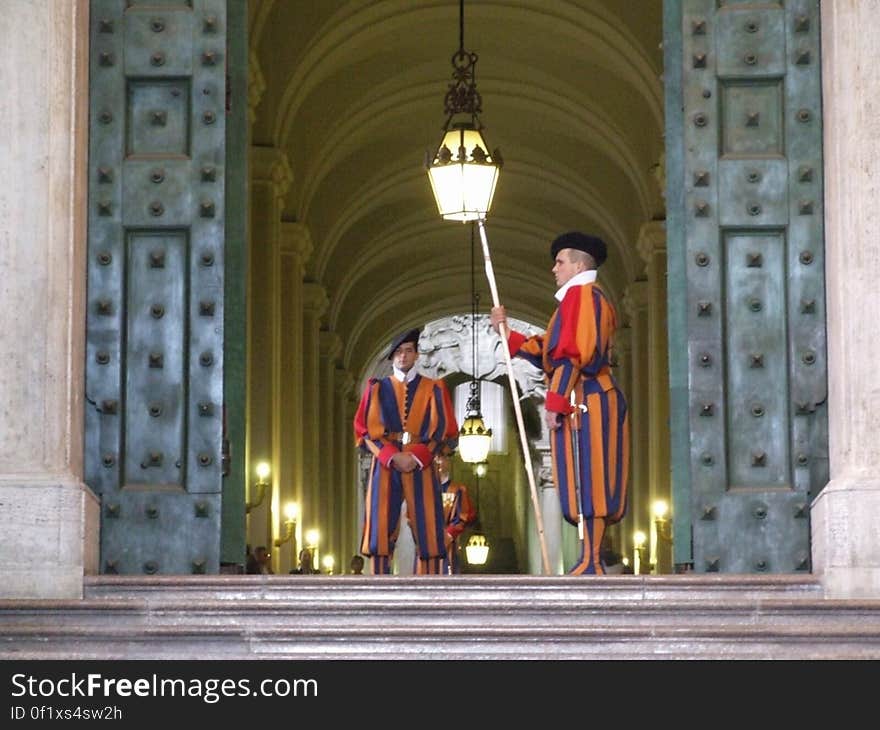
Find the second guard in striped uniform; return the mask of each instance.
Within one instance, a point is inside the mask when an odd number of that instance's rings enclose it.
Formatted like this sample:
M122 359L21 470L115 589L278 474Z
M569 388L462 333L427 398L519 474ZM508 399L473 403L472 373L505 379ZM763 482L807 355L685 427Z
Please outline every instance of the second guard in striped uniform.
M435 458L435 464L441 485L446 531L446 558L443 565L443 572L452 575L462 573L459 538L465 528L473 524L477 518L477 512L464 484L452 481L450 473L450 458L443 454L438 454Z
M363 393L354 421L355 444L372 454L365 501L365 516L361 552L370 557L373 574L391 574L391 563L399 531L402 502L407 504L407 517L416 545L416 574L441 574L446 551L444 515L440 485L433 463L436 453L452 453L457 446L458 429L451 398L444 382L426 377L417 372L419 329L413 329L397 337L390 347L388 359L392 361L393 374L381 379L370 379Z
M508 347L511 355L522 356L544 371L548 389L545 404L545 419L550 435L553 474L565 520L578 527L582 554L568 574L603 574L600 547L606 526L621 521L626 511L630 443L627 405L624 395L611 373L610 352L617 321L614 308L596 281L597 269L607 257L606 244L598 237L573 231L558 236L551 244L552 271L556 279L558 305L550 319L545 333L531 338L509 330ZM507 321L504 306L492 308L491 321L496 331Z

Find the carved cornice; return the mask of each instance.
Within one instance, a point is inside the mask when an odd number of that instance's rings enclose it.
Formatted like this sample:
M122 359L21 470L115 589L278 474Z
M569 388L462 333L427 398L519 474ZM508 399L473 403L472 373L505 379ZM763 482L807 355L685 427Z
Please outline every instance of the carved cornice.
M650 290L648 282L642 280L633 282L626 288L623 299L623 308L626 314L631 318L635 318L644 313L648 305L650 296Z
M293 179L292 169L285 153L275 147L258 145L252 145L250 149L250 176L254 181L271 183L274 187L276 197L283 199L289 189Z
M307 226L301 222L282 221L281 226L281 255L296 256L300 266L304 266L314 250L310 232Z
M326 312L329 302L325 289L320 285L314 282L306 282L303 286L303 304L304 312L312 316L316 319L320 317Z
M636 246L642 260L651 265L654 255L659 254L665 254L666 250L666 226L665 221L650 221L642 224L639 232Z
M266 87L265 78L261 70L259 60L255 51L251 48L248 61L248 115L249 121L252 125L256 117L256 109L259 105Z
M657 162L651 169L658 187L661 197L665 199L666 197L666 154L664 149Z

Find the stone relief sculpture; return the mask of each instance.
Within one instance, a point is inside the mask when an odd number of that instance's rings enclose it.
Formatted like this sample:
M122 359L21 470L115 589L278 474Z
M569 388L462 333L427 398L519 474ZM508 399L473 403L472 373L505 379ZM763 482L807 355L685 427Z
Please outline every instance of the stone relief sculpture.
M454 315L427 324L422 331L419 344L420 356L417 366L419 371L430 377L439 378L459 372L485 380L506 379L507 370L501 338L492 330L489 315L477 315L475 322L477 338L477 355L476 372L473 372L473 347L472 320L470 315ZM547 394L542 371L520 358L514 358L512 365L521 399L535 397L542 402ZM541 329L519 320L510 318L511 327L528 335L540 333Z

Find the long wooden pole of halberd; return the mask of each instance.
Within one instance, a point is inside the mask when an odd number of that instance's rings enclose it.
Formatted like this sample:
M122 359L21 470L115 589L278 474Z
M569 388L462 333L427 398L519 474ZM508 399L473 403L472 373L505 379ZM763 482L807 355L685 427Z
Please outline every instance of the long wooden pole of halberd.
M549 575L551 571L545 539L542 514L538 498L529 445L524 424L519 396L513 369L512 360L507 343L509 333L505 322L501 326L502 349L505 355L508 378L520 437L523 456L530 487L532 503L536 519L536 523L542 556L543 571L545 575ZM478 222L486 273L492 296L494 306L500 306L499 298L483 219L479 218Z

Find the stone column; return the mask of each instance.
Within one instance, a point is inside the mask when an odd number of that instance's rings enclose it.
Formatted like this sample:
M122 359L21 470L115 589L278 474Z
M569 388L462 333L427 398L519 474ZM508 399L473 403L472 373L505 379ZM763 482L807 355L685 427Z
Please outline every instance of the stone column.
M335 384L336 360L341 349L341 340L336 333L322 330L319 334L320 370L319 379L319 392L320 406L318 410L318 420L321 450L318 471L319 497L318 508L318 520L322 535L323 553L333 555L338 564L340 558L337 547L340 541L335 519L337 480L341 442L341 433L335 396Z
M332 515L333 533L338 536L334 549L339 561L338 568L340 572L347 572L350 558L358 549L359 536L354 531L354 499L356 480L353 468L354 451L352 422L356 406L351 406L354 379L345 369L337 368L335 372L334 387L336 418L336 429L333 440L337 451L335 459L338 466L335 476L334 495L334 511Z
M650 512L650 411L648 332L649 285L646 280L632 282L626 289L623 305L629 319L631 333L631 367L632 389L629 395L632 454L632 467L630 484L628 517L621 529L629 531L629 539L636 530L643 531L647 536L649 532ZM647 548L642 555L641 573L647 572L648 555ZM634 560L631 553L629 559Z
M612 358L613 374L621 387L627 400L627 404L631 407L635 388L633 374L632 328L628 326L618 328L614 338L614 346ZM608 533L613 541L614 549L623 556L628 556L632 561L632 531L629 527L630 520L626 518L619 523L608 528ZM632 463L635 449L631 448L629 471L629 489L632 490L633 478L633 467ZM632 434L633 418L630 412L631 442L632 448ZM627 515L632 508L632 499L630 497Z
M0 270L4 271L0 307L5 314L0 352L0 598L82 598L83 575L98 572L100 507L97 498L83 482L84 340L88 130L88 1L27 0L4 7L0 33L0 73L4 98L0 108L0 124L6 141L0 147Z
M281 359L280 434L279 473L278 477L281 512L278 519L283 520L285 505L293 501L302 508L304 496L303 485L304 432L303 385L303 278L306 264L313 250L310 234L306 226L296 222L281 222ZM279 557L279 572L286 573L296 565L297 547L302 545L302 520L298 520L293 540L284 545Z
M876 363L880 362L880 341L876 313L880 307L880 247L876 244L880 223L880 178L877 173L880 150L877 117L877 100L880 95L880 67L877 62L878 33L876 29L877 2L821 2L824 119L826 275L827 310L829 459L831 481L813 502L811 515L813 572L820 576L830 597L880 597L880 391L876 385Z
M550 446L542 417L542 439L534 444L541 460L540 466L536 471L536 485L544 532L544 540L547 551L551 575L563 575L566 568L563 557L562 542L563 529L568 526L563 517L558 492L553 482ZM529 492L527 496L529 511L529 536L534 535L533 547L530 551L529 568L531 574L542 575L544 570L540 542L537 536L536 519ZM528 479L526 485L528 491Z
M671 508L672 502L670 472L669 392L666 275L667 270L665 221L652 221L642 225L637 242L638 253L646 263L646 271L648 282L648 323L647 342L649 397L647 408L649 435L649 485L648 502L650 511L655 501L662 500ZM653 531L653 538L656 544L656 573L672 573L672 547L667 530L656 524L652 512L649 526Z
M365 497L371 462L371 456L358 449L356 458L357 478L356 507L357 521L358 551L360 548L360 541L363 535L365 518Z
M319 483L321 466L326 457L321 450L326 447L327 438L322 438L320 430L322 405L320 401L320 360L319 339L320 321L329 304L324 288L314 282L306 282L303 288L303 352L302 356L303 388L303 490L302 521L303 531L320 527L320 494Z
M277 521L271 516L279 514L280 409L276 406L280 400L281 360L281 216L283 201L292 180L291 168L285 154L273 147L252 146L250 150L250 168L251 174L250 243L248 265L248 365L247 443L248 485L253 485L256 462L267 461L272 466L271 492L260 506L252 509L248 515L247 536L252 548L262 544L270 548L278 532ZM273 558L273 569L278 571L279 567ZM248 501L254 500L249 490Z

